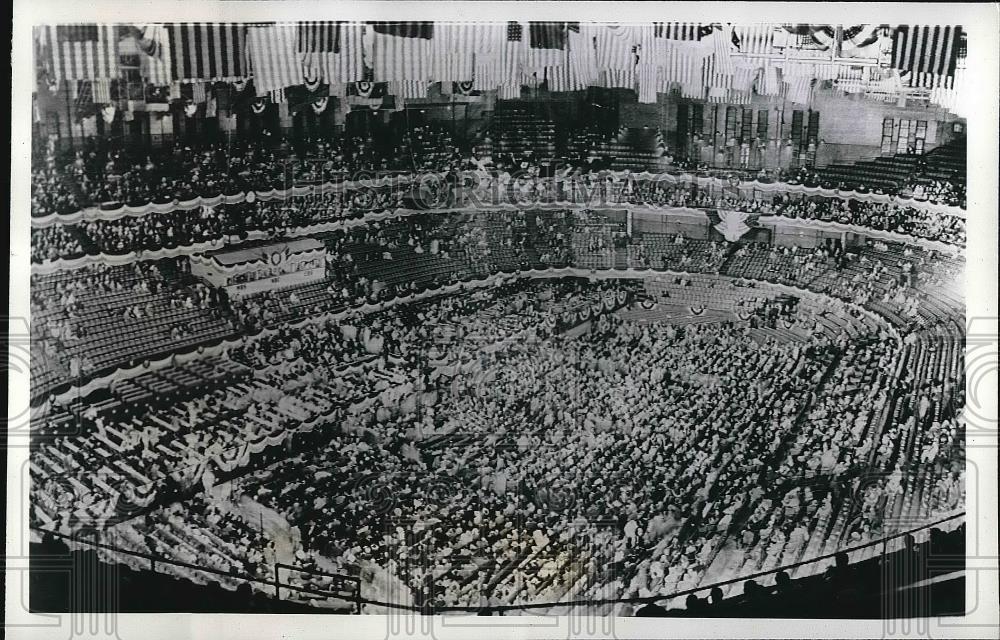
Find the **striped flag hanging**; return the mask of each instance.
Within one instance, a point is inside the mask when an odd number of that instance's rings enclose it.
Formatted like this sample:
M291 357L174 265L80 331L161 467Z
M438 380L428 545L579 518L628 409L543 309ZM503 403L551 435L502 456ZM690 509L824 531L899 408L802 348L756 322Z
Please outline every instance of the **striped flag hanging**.
M685 86L701 86L701 79L700 75L702 59L689 51L677 46L668 46L663 49L664 55L659 59L663 64L663 71L660 77L661 87L661 92L668 94L674 84Z
M545 67L545 80L550 91L574 91L586 88L587 85L579 80L573 67L567 64L554 67Z
M924 72L948 76L954 75L960 50L964 36L961 26L935 26L903 25L897 27L893 35L892 66L903 71Z
M860 93L864 91L866 87L868 79L868 67L853 67L845 65L839 69L835 84L838 89L847 93Z
M475 56L474 84L478 90L491 90L501 86L507 86L507 90L501 92L501 97L507 99L511 96L517 98L520 94L520 87L522 83L522 71L525 49L523 24L511 21L503 29L504 35L490 53Z
M93 95L93 101L96 103L106 104L112 102L111 91L111 80L106 78L92 80L91 86Z
M274 104L280 104L286 102L286 93L285 86L281 88L275 89L267 92L267 96L270 102Z
M721 69L716 55L704 57L702 69L702 81L704 86L708 88L709 97L719 98L721 96L728 95L728 91L732 86L735 69L731 67L728 69L723 66ZM730 59L729 64L733 65Z
M714 31L712 37L713 52L715 59L715 68L717 73L724 74L730 74L734 73L734 64L731 56L733 47L732 40L732 26L727 26L719 30Z
M199 104L206 101L206 83L200 82L191 83L192 91L192 101Z
M415 22L374 22L370 23L375 33L415 39L432 39L434 36L435 26L433 22L423 21Z
M411 99L426 98L428 83L425 81L397 81L389 83L388 92L398 98L407 99Z
M663 38L672 40L693 41L698 41L710 35L716 30L712 24L664 22L662 23L654 23L654 37Z
M619 88L634 89L636 82L636 69L634 66L629 69L606 69L601 71L604 77L603 86L607 88Z
M140 56L140 73L146 82L158 86L168 86L172 80L172 55L169 32L165 26L160 24L150 24L144 26L141 37L137 42L139 48L143 55Z
M303 83L302 65L296 48L297 28L293 25L274 25L263 27L251 27L247 29L246 44L255 87L258 97L286 87Z
M776 96L781 94L781 84L778 67L769 60L765 60L763 68L757 80L756 86L757 94L765 96Z
M707 99L714 102L723 102L728 98L729 92L732 86L733 78L733 74L718 70L715 55L704 58L702 72L702 80L703 84L707 89Z
M363 43L364 25L359 23L335 22L307 22L298 24L297 33L297 47L305 77L319 82L338 83L358 81L364 79Z
M966 110L968 102L965 98L970 88L965 69L960 65L956 70L953 77L943 77L939 85L931 89L929 98L930 102L946 109L962 117L967 116Z
M521 90L521 84L515 85L499 85L497 88L497 95L498 99L509 100L515 100L520 98Z
M431 42L431 79L446 82L471 80L474 74L473 67L473 54L477 32L471 25L463 24L437 24Z
M744 66L740 65L736 66L730 91L730 99L733 104L750 104L753 87L758 76L759 68L756 64L752 64Z
M598 78L598 66L595 47L594 29L589 25L581 25L580 30L570 30L569 34L568 55L570 64L578 81L586 85L595 83ZM601 28L605 25L594 25Z
M539 70L545 67L554 67L565 63L565 51L567 44L567 23L559 22L529 22L529 43L525 62L525 66L534 70Z
M599 69L622 69L634 67L637 61L635 49L638 42L638 35L636 27L615 25L596 25L595 41L597 64Z
M638 102L651 104L657 102L657 93L661 84L660 81L661 68L653 65L641 64L637 66Z
M245 27L239 24L199 23L167 24L172 53L172 75L174 80L211 80L230 81L247 76Z
M791 76L783 78L787 86L786 95L786 100L799 104L808 104L811 102L813 78L808 76Z
M433 74L433 66L431 41L434 37L434 24L425 22L417 23L371 23L372 31L372 66L375 81L431 80Z
M773 52L773 47L774 35L776 27L771 24L754 24L752 25L738 25L734 27L734 35L739 43L738 50L744 54L769 54Z
M38 27L36 32L43 55L43 61L51 79L55 82L117 77L119 73L118 54L118 35L116 26L102 25L67 25Z

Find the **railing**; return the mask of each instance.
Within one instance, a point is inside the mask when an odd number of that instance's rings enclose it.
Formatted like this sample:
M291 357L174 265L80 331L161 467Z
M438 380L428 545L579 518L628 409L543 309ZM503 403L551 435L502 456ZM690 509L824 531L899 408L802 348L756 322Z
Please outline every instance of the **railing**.
M42 535L49 535L69 542L75 545L82 545L148 561L151 571L156 571L156 564L178 567L197 572L246 582L252 584L260 585L262 591L273 586L276 596L279 600L281 589L303 594L335 599L353 603L359 614L362 602L360 595L360 579L355 577L309 570L276 562L274 572L275 576L274 580L261 577L224 571L139 551L130 550L59 532L32 525L30 529ZM329 592L280 582L280 572L282 568L312 575L329 576L356 587L352 596L340 592Z
M273 580L217 570L176 560L172 560L146 553L122 549L109 545L32 526L32 530L67 540L80 545L89 546L147 560L152 571L158 563L244 581L276 589L276 596L280 598L280 589L353 603L358 613L364 604L391 609L411 611L425 614L454 613L478 613L482 607L470 606L421 607L397 603L377 601L361 597L359 578L304 569L280 563L275 565L275 576ZM560 601L556 602L529 603L489 606L492 612L541 610L546 609L586 607L621 604L654 604L722 587L784 572L789 572L800 567L830 560L841 554L849 554L883 545L882 554L885 554L889 542L965 517L966 513L962 511L926 524L865 543L794 563L668 594L639 597ZM313 575L328 576L356 587L355 597L351 597L343 592L325 591L280 582L280 569Z

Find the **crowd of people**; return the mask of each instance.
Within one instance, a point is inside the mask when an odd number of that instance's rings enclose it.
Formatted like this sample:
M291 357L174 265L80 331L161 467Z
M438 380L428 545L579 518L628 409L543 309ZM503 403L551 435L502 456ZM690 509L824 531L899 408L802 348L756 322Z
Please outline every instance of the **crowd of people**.
M253 384L241 379L204 396L178 403L162 425L155 412L95 426L91 441L77 440L75 454L61 443L42 449L45 467L98 464L90 448L116 443L127 467L139 470L152 483L212 464L217 475L230 463L264 467L231 486L233 498L282 515L289 540L244 544L229 519L196 517L208 567L233 566L265 577L271 570L257 550L284 545L299 563L338 573L365 572L399 577L418 606L443 607L667 594L798 559L839 510L834 488L870 463L900 466L900 457L878 458L882 412L900 391L893 373L899 346L882 334L854 344L836 336L780 345L749 340L746 326L643 324L604 313L582 337L572 339L553 333L550 319L616 294L616 283L600 286L557 283L462 295L260 335L228 355L255 373ZM190 548L178 557L164 542L190 509L184 501L145 515L129 548L190 562ZM953 403L944 412L917 406L922 419L936 415L945 421L914 431L916 456L950 470ZM935 513L958 499L953 476L943 473L927 506ZM272 437L285 442L279 454L257 461L240 446ZM287 435L320 418L324 439L298 442ZM65 482L41 483L47 506L66 501ZM856 539L872 539L884 531L874 515ZM954 391L961 384L957 369L946 380ZM898 489L891 482L877 494L883 499ZM795 488L795 478L810 478L811 485ZM86 505L96 501L72 493Z
M69 315L49 326L48 333L68 330L83 352L87 351L88 318L103 320L103 313L76 319L57 291L53 298L44 282L59 282L93 294L110 293L106 287L120 286L146 298L141 305L114 302L117 315L140 327L153 324L165 331L155 342L167 349L171 339L186 341L204 330L220 338L368 303L382 303L395 297L491 274L532 268L574 266L586 268L632 267L703 273L719 273L739 278L763 279L810 289L867 306L913 327L927 320L922 301L929 291L952 287L962 264L929 250L874 241L860 251L829 242L812 249L751 243L737 245L638 231L629 236L613 225L605 232L580 230L590 214L585 210L491 211L471 213L403 215L321 235L327 249L325 278L308 285L231 299L221 290L204 291L191 301L171 305L167 290L188 291L187 262L183 257L169 260L170 272L185 281L166 287L158 276L148 280L125 272L163 263L134 263L134 268L92 266L79 271L33 276L35 303L69 310ZM162 312L192 310L213 321L190 327L190 315L165 326ZM39 342L58 359L52 335ZM104 331L96 331L102 345L115 336ZM81 372L95 371L86 365L87 354L82 352ZM619 249L617 235L628 245ZM597 250L589 251L587 236ZM96 282L88 274L102 274ZM613 256L622 253L618 263Z
M576 165L573 174L541 179L542 156L528 154L509 159L478 157L477 146L463 151L443 126L416 125L396 136L387 131L322 139L212 142L199 145L178 143L168 148L140 153L100 146L92 140L66 158L51 146L32 177L32 215L37 217L72 213L89 206L124 204L168 203L206 196L324 183L375 175L418 175L422 172L476 171L474 182L500 185L493 191L506 201L522 203L565 201L583 203L597 197L608 203L714 208L723 207L763 214L841 222L956 244L964 244L964 219L901 204L815 198L769 200L754 194L725 194L688 184L636 180L633 175L615 176L584 162L570 161L566 166ZM397 182L392 190L364 188L358 193L311 196L204 214L217 222L201 218L193 221L198 228L169 224L170 218L152 212L147 220L94 221L67 235L51 228L35 230L33 260L40 261L78 256L82 253L119 253L148 248L168 247L218 237L224 232L234 236L251 231L297 228L399 207L409 189ZM952 180L921 180L910 189L918 199L951 204L964 199L964 186ZM792 184L818 185L819 174L804 168L781 173L778 178ZM170 237L168 228L184 237Z
M276 561L319 573L285 575L301 587L330 588L330 572L360 576L369 595L432 609L665 595L788 564L829 549L879 539L908 515L929 518L962 504L962 353L957 302L948 293L963 262L914 246L877 241L849 249L837 241L809 248L752 242L730 243L633 230L584 208L511 209L379 216L403 207L412 188L398 181L383 187L46 226L32 230L32 261L148 251L213 241L242 242L255 232L272 239L313 224L369 220L315 233L327 247L325 277L308 285L234 298L191 277L186 257L32 275L33 350L71 379L79 381L117 365L144 366L148 402L131 402L136 385L116 384L76 416L75 435L41 442L33 453L32 523L67 533L97 521L120 548L273 582ZM580 170L542 179L537 158L507 160L492 174L458 147L445 129L420 125L403 136L360 136L292 143L177 146L154 157L85 147L60 170L53 148L33 176L32 215L65 214L93 204L137 204L325 181L361 171L478 170L474 178L451 183L485 202L594 202L713 209L858 225L963 246L965 220L892 203L705 190L689 184ZM670 269L683 289L694 273L712 281L682 322L618 314L648 282L517 281L389 306L402 296L489 275L546 267ZM724 300L725 320L700 318L706 306L760 280L828 295L828 312L853 331L832 331L808 304L791 311L776 299ZM781 339L761 340L760 326L778 327L778 315L788 326L815 327ZM196 349L200 356L149 370L149 357ZM953 200L958 188L939 184L923 194ZM175 397L152 397L165 384L184 391ZM206 349L227 364L199 365ZM203 582L190 567L177 575ZM883 482L859 484L874 471Z
M287 198L277 201L247 203L123 217L116 220L94 220L68 225L58 224L32 230L32 261L37 262L74 258L86 254L120 254L146 250L169 249L211 241L237 243L249 233L263 233L275 236L329 222L340 222L404 208L410 185L397 183L390 186ZM642 205L742 211L758 217L773 216L847 224L960 246L964 246L966 235L964 218L891 203L881 203L814 197L794 197L787 194L764 198L708 191L682 184L606 176L602 179L590 174L555 180L542 180L522 176L514 178L504 175L480 181L467 195L467 203L483 209L504 202L516 202L526 209L541 203L579 202L584 204L613 206Z

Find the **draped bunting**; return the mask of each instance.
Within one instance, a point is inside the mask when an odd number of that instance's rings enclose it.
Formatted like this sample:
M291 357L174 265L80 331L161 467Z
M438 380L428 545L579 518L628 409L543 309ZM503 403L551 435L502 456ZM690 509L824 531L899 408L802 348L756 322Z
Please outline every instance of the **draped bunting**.
M216 206L220 204L237 204L248 200L251 194L266 201L271 199L339 192L367 187L381 187L393 184L408 184L413 178L407 174L391 178L383 178L361 182L349 181L311 186L300 186L285 190L271 190L196 198L188 201L172 201L168 203L150 203L135 206L119 205L112 207L92 207L68 214L52 214L32 217L32 228L42 228L57 224L75 224L82 221L115 220L125 216L135 217L152 213L167 213L177 210L188 210L202 206ZM754 180L741 183L740 189L747 192L759 191L770 194L788 193L896 205L965 219L967 212L959 207L906 197L809 186L779 182L761 182ZM627 173L638 180L662 181L668 183L685 183L711 189L725 189L731 186L727 179L689 174L653 173L647 172L631 173L623 172L609 172L617 179L623 179ZM470 171L463 174L470 177L478 174ZM445 173L436 173L437 178L444 177Z
M123 265L138 261L155 260L202 253L226 246L226 241L219 239L170 249L146 250L119 255L107 254L90 255L72 259L62 259L32 264L32 273L46 274L68 269L76 269L93 264ZM757 223L769 226L792 226L840 232L854 233L888 241L916 244L923 247L953 254L961 249L955 245L889 231L882 231L860 226L815 220L791 220L782 216L761 216ZM367 214L363 218L344 221L322 223L288 230L284 235L290 238L302 237L339 230L345 230L402 216L427 214L426 210L395 209L390 211ZM621 204L631 212L673 216L704 216L704 211L697 209ZM591 205L566 202L538 203L531 206L537 209L589 209ZM247 234L247 241L270 239L270 233L266 231L252 231ZM488 205L493 209L515 211L524 208L507 203ZM456 208L435 210L438 214L464 212L468 209ZM289 198L287 191L282 196L273 191L267 195L266 200ZM247 202L255 193L251 192L247 196Z
M745 212L735 211L719 210L718 214L721 220L714 228L722 234L728 242L734 242L740 239L750 228L744 221L753 214Z

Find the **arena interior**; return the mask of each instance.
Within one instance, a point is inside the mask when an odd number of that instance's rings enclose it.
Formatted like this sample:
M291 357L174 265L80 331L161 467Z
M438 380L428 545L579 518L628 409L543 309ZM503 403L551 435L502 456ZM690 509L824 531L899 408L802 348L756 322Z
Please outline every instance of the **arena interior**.
M58 611L74 602L125 611L549 614L583 610L600 615L862 617L915 615L910 596L931 593L937 614L963 611L964 482L964 388L966 199L965 34L953 25L879 25L303 22L294 24L91 24L36 27L31 200L31 462L32 608ZM60 555L113 582L108 590L90 589L44 567Z

